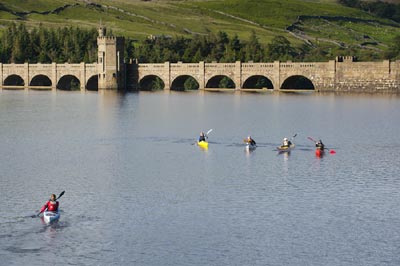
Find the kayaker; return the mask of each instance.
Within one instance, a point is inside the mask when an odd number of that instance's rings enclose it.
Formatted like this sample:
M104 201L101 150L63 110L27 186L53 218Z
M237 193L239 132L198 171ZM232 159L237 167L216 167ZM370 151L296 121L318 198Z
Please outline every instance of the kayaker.
M285 137L283 140L282 147L290 147L292 144L290 140L287 140L289 139Z
M59 203L56 199L57 198L55 194L51 194L50 199L50 200L45 203L40 210L40 214L41 213L47 210L48 211L56 212L58 211Z
M198 142L200 142L204 141L205 142L206 141L206 137L204 132L201 132L199 138Z
M255 146L256 144L255 140L249 135L245 140L245 142L249 143L251 145Z
M318 140L316 143L316 148L320 150L324 150L324 145L321 140Z

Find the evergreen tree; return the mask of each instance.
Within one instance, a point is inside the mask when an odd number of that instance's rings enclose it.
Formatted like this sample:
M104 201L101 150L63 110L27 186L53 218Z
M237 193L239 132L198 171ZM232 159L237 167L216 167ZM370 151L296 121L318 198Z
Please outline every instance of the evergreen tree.
M192 77L190 76L185 80L184 85L185 90L195 90L199 89L199 85L195 79Z
M223 77L220 81L219 84L219 88L235 88L235 85L231 79L227 77Z
M282 36L278 36L273 38L270 44L268 44L267 56L270 61L278 60L282 61L291 60L293 59L295 55L295 51L288 40L284 37Z
M245 50L245 60L247 61L262 62L264 59L264 50L261 44L259 43L258 38L255 32L256 31L252 31L250 38L248 43L246 43Z
M394 60L400 59L400 35L397 35L393 40L391 45L390 46L388 50L385 54L385 58L390 59L396 59Z

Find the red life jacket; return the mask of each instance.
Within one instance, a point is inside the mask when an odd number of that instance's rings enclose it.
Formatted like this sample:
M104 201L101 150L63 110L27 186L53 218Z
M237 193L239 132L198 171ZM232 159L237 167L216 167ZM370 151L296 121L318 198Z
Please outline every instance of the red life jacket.
M40 212L42 212L46 210L47 208L47 211L51 211L56 212L58 210L59 202L57 201L55 202L49 201L41 208Z

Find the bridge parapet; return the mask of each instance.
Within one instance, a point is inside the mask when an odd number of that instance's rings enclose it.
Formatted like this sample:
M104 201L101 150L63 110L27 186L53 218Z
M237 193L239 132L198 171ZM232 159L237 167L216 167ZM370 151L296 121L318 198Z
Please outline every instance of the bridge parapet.
M272 63L242 63L241 66L243 70L250 69L258 68L263 69L268 68L266 69L270 68L274 68L274 64Z

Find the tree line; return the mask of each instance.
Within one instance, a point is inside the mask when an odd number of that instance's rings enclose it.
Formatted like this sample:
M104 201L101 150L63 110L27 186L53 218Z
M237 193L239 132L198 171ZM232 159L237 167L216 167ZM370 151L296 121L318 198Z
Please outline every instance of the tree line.
M338 3L348 7L357 8L375 15L379 17L384 18L390 19L397 22L400 22L400 4L391 3L380 1L372 1L352 0L338 0Z
M255 32L251 33L249 40L245 41L240 40L238 36L229 37L227 33L221 31L216 34L212 33L206 36L195 35L191 38L178 37L174 38L167 36L158 36L154 38L149 38L138 43L128 40L128 52L133 58L137 58L139 62L150 62L154 63L167 61L174 62L181 61L187 63L195 63L200 61L211 62L226 62L245 61L262 62L278 60L293 60L299 56L298 52L284 36L278 36L273 39L270 44L266 45L261 44Z
M248 40L242 40L235 34L232 38L226 33L221 31L215 34L203 35L195 35L191 38L186 38L181 36L173 37L162 35L138 41L127 38L125 48L125 59L137 58L140 63L150 63L173 62L196 63L200 61L211 62L233 62L237 61L270 62L277 60L282 61L324 61L331 60L334 53L328 54L324 48L304 44L295 48L285 36L276 36L267 44L261 44L255 32L251 33ZM97 61L97 39L98 33L96 29L83 29L78 27L46 28L42 25L30 30L22 23L9 25L0 37L0 63L49 63L53 62L60 63L78 63L83 62L92 63ZM400 59L400 44L398 35L383 57L390 59ZM357 51L336 50L337 55L353 55Z
M66 27L54 29L52 28L46 28L42 25L29 31L23 23L17 25L13 23L5 29L0 39L0 61L3 63L49 63L53 62L62 63L66 62L70 63L89 62L95 62L97 59L97 29L91 29L88 30L77 27Z

